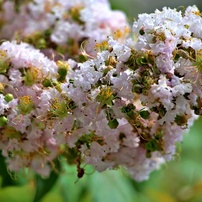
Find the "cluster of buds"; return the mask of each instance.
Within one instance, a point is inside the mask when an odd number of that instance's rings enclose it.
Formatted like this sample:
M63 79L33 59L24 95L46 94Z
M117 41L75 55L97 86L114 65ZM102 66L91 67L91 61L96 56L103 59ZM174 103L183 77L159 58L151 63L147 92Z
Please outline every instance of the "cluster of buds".
M11 171L16 171L27 166L43 176L48 176L51 169L55 169L54 160L62 155L70 162L77 165L79 178L83 173L82 163L93 165L96 170L101 171L124 166L135 180L139 181L147 179L150 172L175 156L176 150L176 143L182 141L183 135L202 112L202 20L200 12L195 6L189 7L183 11L166 8L161 11L157 10L152 14L143 14L134 22L131 36L126 36L129 29L123 13L111 11L107 1L98 0L93 3L89 0L64 3L58 0L42 1L35 0L18 6L18 11L12 11L15 19L12 24L8 24L8 6L15 6L10 1L2 5L3 22L1 36L5 34L6 30L14 30L17 34L20 30L22 41L5 41L0 45L0 148L7 161L8 167ZM58 61L55 57L48 58L44 49L53 49L55 54L68 54ZM37 31L44 41L45 47L38 49L38 38L34 38ZM27 21L19 26L19 19L25 14ZM85 53L85 60L80 60L81 53ZM76 42L76 51L69 53L70 49L74 48ZM81 46L84 41L89 45ZM63 47L66 52L59 52ZM38 24L39 17L42 23ZM107 12L104 17L102 12ZM68 42L73 40L73 44ZM118 17L114 17L115 13Z

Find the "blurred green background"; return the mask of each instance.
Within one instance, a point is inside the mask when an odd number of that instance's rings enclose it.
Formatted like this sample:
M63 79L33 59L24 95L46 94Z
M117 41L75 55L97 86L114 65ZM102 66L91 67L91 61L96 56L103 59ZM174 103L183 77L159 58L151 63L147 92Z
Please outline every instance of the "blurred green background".
M43 180L40 178L36 181L31 174L24 171L16 176L11 176L15 179L10 181L10 176L4 172L2 174L3 165L0 166L0 173L4 178L8 176L8 184L2 184L0 191L0 202L32 202L36 191L36 187L38 187L37 194L38 198L35 198L35 202L47 202L51 201L58 202L202 202L202 140L201 136L202 124L202 117L195 122L189 133L184 135L183 143L178 146L178 151L175 160L166 164L159 170L152 173L149 180L144 182L138 183L131 179L123 170L109 171L98 173L94 171L92 167L86 167L86 173L83 178L77 180L77 174L76 167L72 166L64 166L64 172L58 178L54 174L49 180ZM129 19L137 18L139 13L152 13L156 8L160 9L165 6L168 6L172 8L196 4L202 11L202 1L192 0L134 0L111 0L112 8L122 10L126 12ZM13 186L16 184L20 184L20 186Z
M183 6L188 7L186 6L192 5L190 6L195 5L199 8L202 8L202 1L198 0L110 0L111 4L113 8L125 11L130 18L137 18L138 14L145 13L151 13L155 11L156 9L160 9L160 10L164 7L177 8Z

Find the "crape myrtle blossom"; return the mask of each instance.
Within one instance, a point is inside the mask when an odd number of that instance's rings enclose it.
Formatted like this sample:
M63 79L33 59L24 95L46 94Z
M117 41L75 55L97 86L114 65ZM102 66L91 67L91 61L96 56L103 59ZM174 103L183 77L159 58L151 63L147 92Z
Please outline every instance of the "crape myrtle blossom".
M43 50L47 53L48 48L51 52L64 54L66 57L70 57L79 60L84 57L79 58L81 44L85 46L86 54L95 55L94 47L97 42L99 43L105 41L107 36L115 34L114 35L121 40L125 38L129 31L129 26L125 14L120 11L112 11L107 0L79 0L73 1L51 0L35 0L31 1L23 1L17 5L13 2L9 1L2 2L1 25L0 37L4 39L12 39L16 38L32 44L36 47ZM56 52L52 51L56 49Z
M92 164L99 172L109 169L113 169L123 165L133 178L139 181L147 179L151 171L158 168L164 163L174 158L176 151L176 143L182 141L183 135L202 112L201 74L202 70L201 17L199 10L194 6L190 7L183 11L178 11L174 9L165 8L161 11L157 10L153 13L139 15L139 19L133 23L133 36L121 40L117 35L110 36L97 41L91 48L96 51L84 62L75 61L74 57L66 61L49 59L37 49L27 43L16 41L2 43L0 47L0 58L1 62L0 71L0 126L1 136L0 147L10 170L16 171L24 167L29 167L43 176L48 176L51 170L55 168L54 160L63 154L69 163L76 164L78 171L78 177L82 177L84 171L83 164ZM49 15L57 15L58 21L54 23L56 30L60 22L68 23L57 9L69 9L70 14L75 12L83 17L78 19L85 23L89 14L96 15L93 19L89 18L92 23L84 26L90 34L90 29L97 30L94 18L99 19L98 25L107 29L117 25L114 21L103 25L108 15L101 17L97 11L98 7L92 7L89 0L84 2L84 7L75 7L74 3L68 2L61 8L62 1L54 4L54 13ZM44 9L44 5L29 3L30 7L40 13ZM104 4L108 5L107 1L96 1L96 4ZM89 48L87 45L80 48L85 52ZM76 1L80 5L84 1ZM47 23L52 23L51 17ZM27 5L22 4L19 9ZM107 36L100 33L100 37ZM72 4L74 8L71 13ZM28 29L24 27L22 31ZM194 24L196 20L198 24Z
M78 64L78 68L73 72L71 82L64 83L61 87L64 92L76 103L78 102L78 97L74 97L74 92L79 92L79 115L76 119L78 120L80 131L87 127L90 134L81 137L81 134L71 135L66 139L70 147L77 148L83 155L84 161L89 164L93 164L97 170L102 171L108 168L113 168L123 164L136 180L140 180L147 179L148 175L152 170L157 168L164 162L172 159L175 153L175 146L176 142L182 141L182 135L192 123L196 117L191 109L188 101L182 96L186 93L192 93L192 86L186 83L182 84L177 76L173 78L173 85L167 84L163 74L156 67L150 68L149 61L144 61L143 57L145 53L131 49L127 46L109 38L107 50L98 53L96 58L82 64ZM152 63L155 56L149 54ZM150 76L153 70L156 76ZM182 121L183 116L187 116ZM173 97L177 99L172 101ZM135 165L136 159L138 163Z
M94 105L98 104L95 111L97 117L93 116L90 121L88 127L93 132L92 136L101 136L100 140L100 144L94 143L83 145L83 142L88 141L86 135L86 140L82 139L79 145L80 151L84 153L84 162L93 164L98 170L102 171L107 167L112 168L123 164L129 171L135 179L139 180L146 179L151 171L167 160L171 160L175 154L175 143L182 141L182 136L201 112L201 88L200 77L201 53L199 44L193 43L187 48L187 41L199 41L201 44L201 38L196 38L193 32L186 23L185 19L189 15L187 11L183 12L164 8L162 12L157 10L154 14L149 15L143 14L133 26L135 35L137 39L135 44L128 41L122 44L115 40L109 37L108 46L105 50L98 53L95 59L79 65L79 67L75 72L73 83L67 83L63 85L62 89L74 100L71 94L73 88L86 94L85 98ZM92 116L84 110L89 110L88 103L84 102L81 110L84 115L77 118L79 120L81 129L86 124L84 117ZM199 13L194 5L193 7L187 7L191 14L198 18ZM113 148L108 149L108 138L113 134ZM130 133L120 131L124 124L131 129ZM77 148L75 137L68 137L68 143L75 143ZM133 144L130 139L133 132L132 139L137 141ZM117 129L120 134L115 134ZM101 71L103 75L99 78ZM85 78L85 83L83 84L83 78ZM97 118L96 125L93 124ZM88 73L85 68L89 68ZM113 132L108 132L111 128ZM117 140L120 144L115 144ZM138 153L141 151L142 156ZM152 20L148 20L147 26L147 18ZM149 23L153 23L151 27ZM138 163L135 163L136 158Z
M1 146L2 153L7 159L9 169L15 171L27 166L27 167L31 167L38 173L46 177L50 171L50 165L47 164L58 155L59 150L59 146L56 141L54 135L54 129L50 128L52 122L51 118L57 109L57 100L62 96L57 93L51 92L48 88L49 85L56 85L55 83L60 77L57 75L60 68L55 62L51 61L41 53L28 44L22 43L18 44L15 41L11 42L5 42L0 46L1 60L1 83L1 117L0 115L1 123ZM44 101L44 94L46 94L46 98ZM51 99L47 99L48 95Z

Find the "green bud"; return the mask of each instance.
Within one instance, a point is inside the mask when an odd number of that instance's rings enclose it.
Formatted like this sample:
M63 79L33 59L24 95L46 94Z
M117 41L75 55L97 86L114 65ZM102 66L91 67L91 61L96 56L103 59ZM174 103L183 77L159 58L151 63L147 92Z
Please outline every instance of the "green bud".
M59 81L61 82L65 80L67 73L67 69L63 67L59 67L58 70L59 77L58 80Z
M150 113L146 110L143 109L139 111L140 116L144 119L149 119L150 115Z
M14 98L12 94L8 93L9 94L6 94L4 98L6 102L9 102L13 100Z
M87 61L88 58L84 55L82 54L80 54L78 60L79 58L79 62L83 63L83 62Z
M141 94L143 90L144 86L140 84L136 84L132 86L132 92L139 94Z
M45 79L42 81L42 85L45 87L51 87L52 85L52 83L50 79Z
M128 118L130 118L130 119L134 117L135 114L134 111L130 110L132 111L130 111L126 113Z
M108 126L112 129L116 129L117 128L119 124L117 120L115 119L112 120L108 122Z
M160 149L160 147L158 143L155 139L152 139L152 140L146 143L145 146L148 152L149 151L151 152L156 151Z
M176 115L175 120L175 122L178 124L176 125L182 126L187 124L187 119L186 115Z
M37 48L41 49L42 48L46 48L46 43L45 39L42 38L38 40L36 46Z
M145 57L143 56L140 57L136 59L136 63L141 66L142 65L148 64L147 63L147 61Z
M0 127L3 127L7 125L8 121L8 119L4 116L0 116Z

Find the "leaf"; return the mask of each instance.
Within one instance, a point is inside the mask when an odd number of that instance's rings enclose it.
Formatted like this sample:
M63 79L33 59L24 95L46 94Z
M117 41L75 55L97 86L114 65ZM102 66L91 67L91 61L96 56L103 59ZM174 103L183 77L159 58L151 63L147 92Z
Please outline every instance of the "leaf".
M77 175L77 169L75 165L69 165L64 162L63 164L63 168L65 172L61 175L60 174L59 185L60 186L59 188L64 201L67 202L84 202L92 201L91 198L91 193L89 187L89 177L88 175L84 175L83 177L78 180ZM85 172L89 173L88 172L85 167Z
M117 202L124 202L122 201L130 202L139 201L137 197L138 197L137 193L136 193L131 184L129 180L121 172L113 170L114 171L106 171L102 173L95 173L91 176L90 185L90 189L92 193L93 200L91 201L101 202L105 201L106 202L116 201Z
M171 197L173 196L165 192L152 189L149 189L145 192L147 192L147 194L149 197L151 201L152 202L163 202L161 201L166 202L176 202L175 198Z
M30 183L24 186L12 186L4 188L0 190L0 201L3 202L32 202L34 195L34 184L32 183Z
M56 193L50 192L40 201L43 202L48 202L52 201L59 202L63 202L63 200L61 196L60 197L59 193Z
M45 195L46 194L49 192L56 182L58 178L58 174L54 171L52 171L49 177L50 178L44 179L40 176L38 175L36 175L36 190L35 197L33 202L37 202L41 200ZM60 167L59 160L57 160L54 162L57 169L59 170Z
M16 181L13 180L9 174L7 170L7 166L5 162L5 157L2 156L2 154L0 154L0 166L1 164L0 169L0 174L2 178L2 182L1 186L2 188L8 186L14 185L17 184Z

